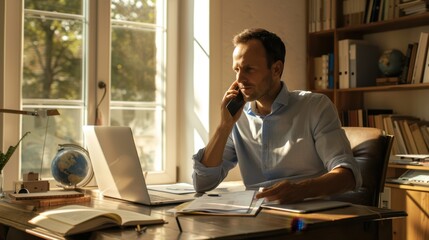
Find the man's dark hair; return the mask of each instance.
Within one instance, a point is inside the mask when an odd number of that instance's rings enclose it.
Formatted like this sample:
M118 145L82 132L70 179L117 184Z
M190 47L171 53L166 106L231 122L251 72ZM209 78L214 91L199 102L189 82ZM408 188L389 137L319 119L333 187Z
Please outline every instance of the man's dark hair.
M274 62L280 60L284 65L286 51L285 46L282 40L275 34L264 29L260 28L254 28L250 29L246 29L240 33L233 37L233 41L234 47L241 43L246 43L251 40L255 39L260 41L264 47L266 54L268 68L270 68Z

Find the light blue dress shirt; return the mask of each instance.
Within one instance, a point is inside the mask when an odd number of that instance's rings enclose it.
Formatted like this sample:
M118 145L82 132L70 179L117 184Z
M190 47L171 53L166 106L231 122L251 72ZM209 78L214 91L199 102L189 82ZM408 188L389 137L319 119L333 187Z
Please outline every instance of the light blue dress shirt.
M361 185L362 181L359 167L352 154L349 142L341 126L335 106L326 95L304 91L288 91L286 85L282 83L282 88L272 105L272 110L270 114L265 116L258 116L253 102L246 103L241 116L234 126L228 140L224 151L222 164L217 167L205 167L201 162L205 148L201 149L193 156L194 164L193 182L195 187L198 192L208 191L218 186L223 180L231 169L238 163L245 186L249 189L255 189L269 186L276 182L286 179L295 181L320 176L337 167L341 166L351 169L354 175L357 189Z

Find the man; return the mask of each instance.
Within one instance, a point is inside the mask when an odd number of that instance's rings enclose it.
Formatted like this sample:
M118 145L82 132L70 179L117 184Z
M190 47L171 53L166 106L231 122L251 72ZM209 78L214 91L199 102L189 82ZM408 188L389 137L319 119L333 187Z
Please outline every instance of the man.
M282 203L301 201L306 198L332 195L358 188L362 181L358 165L354 158L348 141L339 121L335 106L325 95L301 91L289 91L281 78L283 70L286 50L283 41L276 35L263 29L247 29L234 37L233 68L236 74L236 79L224 95L221 105L221 122L206 147L193 156L194 164L193 178L195 189L199 192L212 190L225 178L229 170L239 164L245 186L249 189L265 188L255 196L270 201L276 200ZM237 96L239 90L247 103L232 117L226 107L227 103Z

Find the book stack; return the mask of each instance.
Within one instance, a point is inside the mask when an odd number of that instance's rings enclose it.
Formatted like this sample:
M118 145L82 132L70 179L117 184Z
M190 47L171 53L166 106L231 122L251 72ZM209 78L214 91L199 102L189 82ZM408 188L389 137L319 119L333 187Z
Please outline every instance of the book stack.
M309 32L317 32L326 30L330 30L335 28L336 17L335 12L336 12L335 5L335 0L309 0L309 12L308 16Z
M341 115L341 119L343 126L358 127L373 127L377 128L384 129L383 122L380 117L384 115L393 114L393 109L352 109L343 111Z
M89 202L91 200L91 196L87 196L80 192L69 190L52 190L52 191L32 193L9 193L5 200L11 204L20 205L36 208L41 207L53 206L70 204L75 203Z
M429 32L421 32L419 37L418 42L412 42L408 44L407 49L405 56L404 64L402 73L400 77L400 84L410 84L429 83L429 53L428 55L429 47Z
M314 57L313 60L314 72L313 76L314 82L314 89L318 90L325 89L333 89L334 85L333 80L334 82L334 57L333 53L329 53L318 57Z
M366 0L365 13L365 23L369 23L388 20L394 19L400 17L400 11L398 7L398 1L400 0Z
M429 154L429 122L420 120L419 118L413 116L398 114L394 114L392 109L354 109L350 110L342 111L341 118L343 126L358 127L375 127L383 130L388 134L394 136L394 139L392 149L392 154Z
M378 62L380 55L380 51L379 47L371 44L365 40L357 39L343 39L338 41L339 53L338 55L339 59L339 89L362 87L371 86L375 86L377 77L380 75L380 71L378 67Z
M343 3L343 18L344 26L351 26L355 25L362 24L365 22L365 16L366 0L344 0Z
M428 4L427 0L401 0L401 3L397 5L400 11L400 15L403 16L411 15L421 13L428 11Z

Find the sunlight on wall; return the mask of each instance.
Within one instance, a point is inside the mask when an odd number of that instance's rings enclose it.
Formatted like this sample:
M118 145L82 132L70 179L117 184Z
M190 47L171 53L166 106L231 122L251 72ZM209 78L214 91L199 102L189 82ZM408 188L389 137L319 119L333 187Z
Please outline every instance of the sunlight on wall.
M207 140L209 128L209 55L209 0L201 0L199 1L194 1L194 35L193 48L194 54L193 58L194 60L193 67L194 65L193 74L194 110L195 115L199 118L200 122L204 128L204 134L200 131L198 132L205 135L200 137Z

